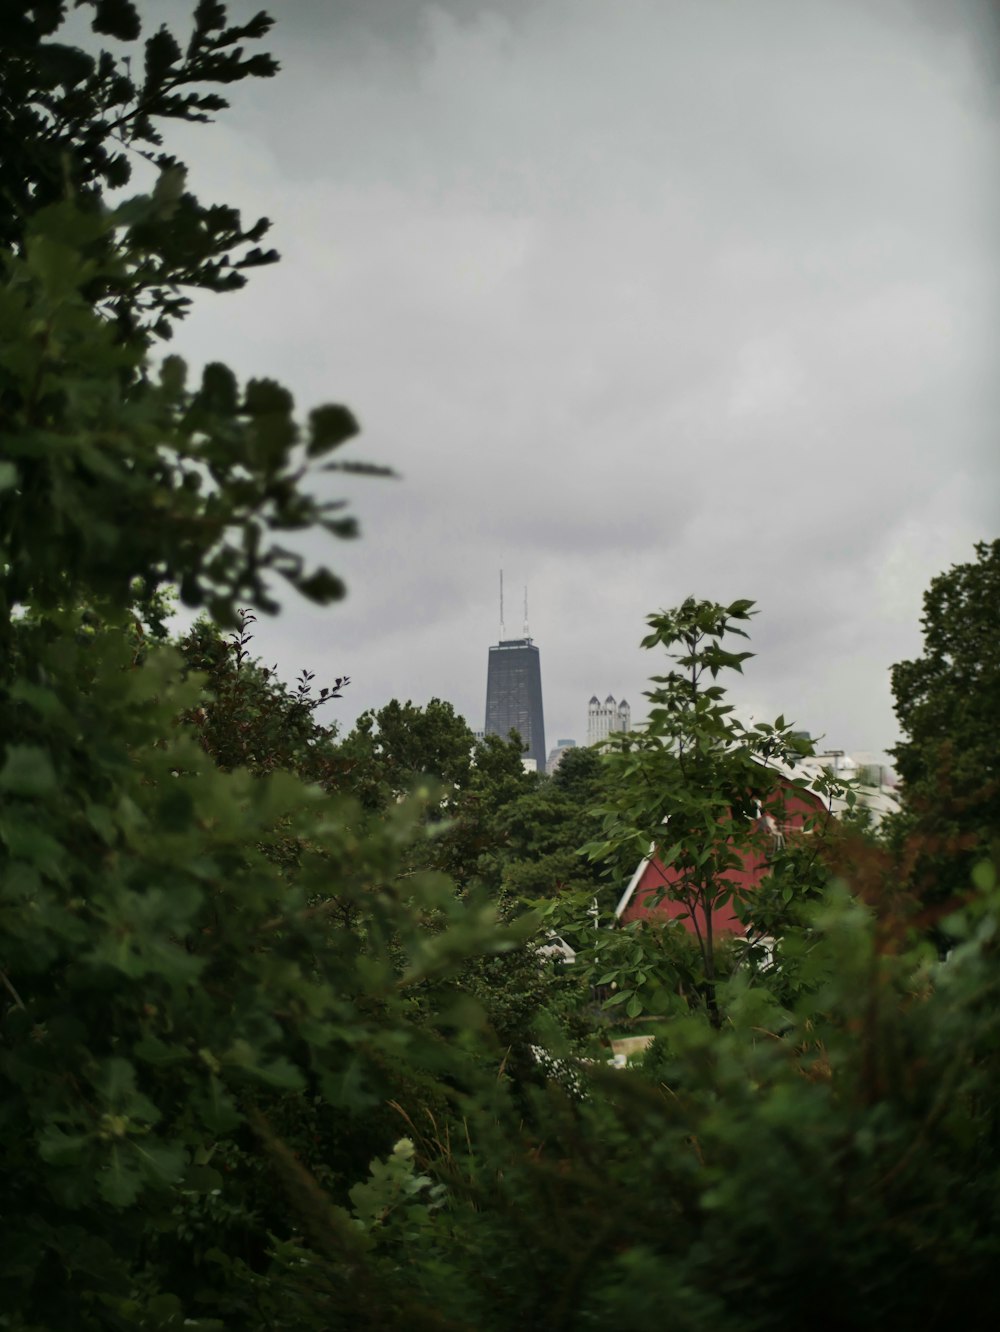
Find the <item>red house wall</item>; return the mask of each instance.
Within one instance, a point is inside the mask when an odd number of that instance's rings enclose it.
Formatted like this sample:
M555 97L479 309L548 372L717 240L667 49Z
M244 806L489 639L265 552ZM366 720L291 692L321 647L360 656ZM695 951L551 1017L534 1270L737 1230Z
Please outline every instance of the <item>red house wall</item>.
M678 870L664 866L655 858L646 863L638 884L620 917L623 924L636 919L666 920L687 916L682 922L690 934L696 932L684 903L666 897L654 906L650 900L679 879ZM769 811L785 838L808 835L804 824L826 809L819 797L783 783L779 799L769 805ZM728 876L739 889L752 890L758 886L769 870L769 863L761 849L755 848L744 853L742 866L732 870ZM713 934L743 935L744 927L730 904L712 911ZM698 911L699 924L703 926L705 913Z

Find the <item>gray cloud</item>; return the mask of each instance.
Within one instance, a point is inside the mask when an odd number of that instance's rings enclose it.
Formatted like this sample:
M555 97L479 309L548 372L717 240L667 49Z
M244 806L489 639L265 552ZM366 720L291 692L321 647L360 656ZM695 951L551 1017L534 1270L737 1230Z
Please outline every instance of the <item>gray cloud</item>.
M322 617L293 604L258 636L267 657L356 678L343 716L392 697L446 696L481 725L487 644L496 637L495 573L502 557L513 587L529 582L551 734L583 736L586 698L610 690L637 703L656 662L636 649L646 613L688 595L757 597L761 610L741 699L759 715L784 711L841 746L877 749L895 739L886 669L917 649L920 595L930 577L997 530L997 152L999 135L983 5L923 6L896 0L602 3L587 1L296 4L283 7L273 43L284 67L278 81L234 89L234 109L215 126L177 134L199 192L272 216L284 261L234 297L202 300L177 342L195 361L223 356L243 372L283 376L305 407L325 398L349 401L366 427L355 452L395 465L402 480L348 485L366 533L360 543L325 552L350 581L350 600Z

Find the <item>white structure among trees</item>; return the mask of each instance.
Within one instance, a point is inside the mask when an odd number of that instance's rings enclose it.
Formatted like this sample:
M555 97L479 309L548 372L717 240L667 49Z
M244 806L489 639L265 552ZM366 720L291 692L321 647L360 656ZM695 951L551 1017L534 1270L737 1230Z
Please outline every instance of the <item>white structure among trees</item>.
M602 704L595 694L588 703L587 726L587 744L592 745L606 739L613 732L624 732L631 729L631 717L630 706L624 698L618 703L610 693Z

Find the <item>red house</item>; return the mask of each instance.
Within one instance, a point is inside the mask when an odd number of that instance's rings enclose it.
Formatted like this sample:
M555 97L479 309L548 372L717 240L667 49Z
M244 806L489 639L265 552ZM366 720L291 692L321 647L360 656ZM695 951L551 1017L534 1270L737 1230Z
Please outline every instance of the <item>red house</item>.
M796 785L782 774L775 796L769 801L768 812L759 814L758 826L764 836L759 839L759 844L743 854L742 865L727 876L732 882L748 890L756 888L768 872L772 855L784 846L786 839L811 835L815 829L809 825L829 809L819 796ZM657 903L656 896L678 881L680 876L676 868L664 866L653 854L639 863L616 908L616 919L623 924L639 919L667 920L682 917L685 928L692 934L696 932L686 904L665 896ZM746 932L730 903L712 912L713 934L741 935ZM703 912L699 912L699 924L703 926Z

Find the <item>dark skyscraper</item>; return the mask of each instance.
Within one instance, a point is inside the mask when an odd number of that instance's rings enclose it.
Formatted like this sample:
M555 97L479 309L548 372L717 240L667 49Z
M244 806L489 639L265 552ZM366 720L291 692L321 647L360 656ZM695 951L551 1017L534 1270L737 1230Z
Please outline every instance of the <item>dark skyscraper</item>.
M506 738L512 729L520 734L526 750L526 757L534 761L538 772L544 773L546 762L539 648L534 645L529 635L527 593L525 587L523 636L519 639L507 639L504 624L503 570L500 574L500 642L489 648L485 732Z
M506 737L512 729L520 734L526 748L526 757L535 760L539 772L544 773L546 761L540 664L540 651L528 636L520 639L502 641L489 649L485 732Z

